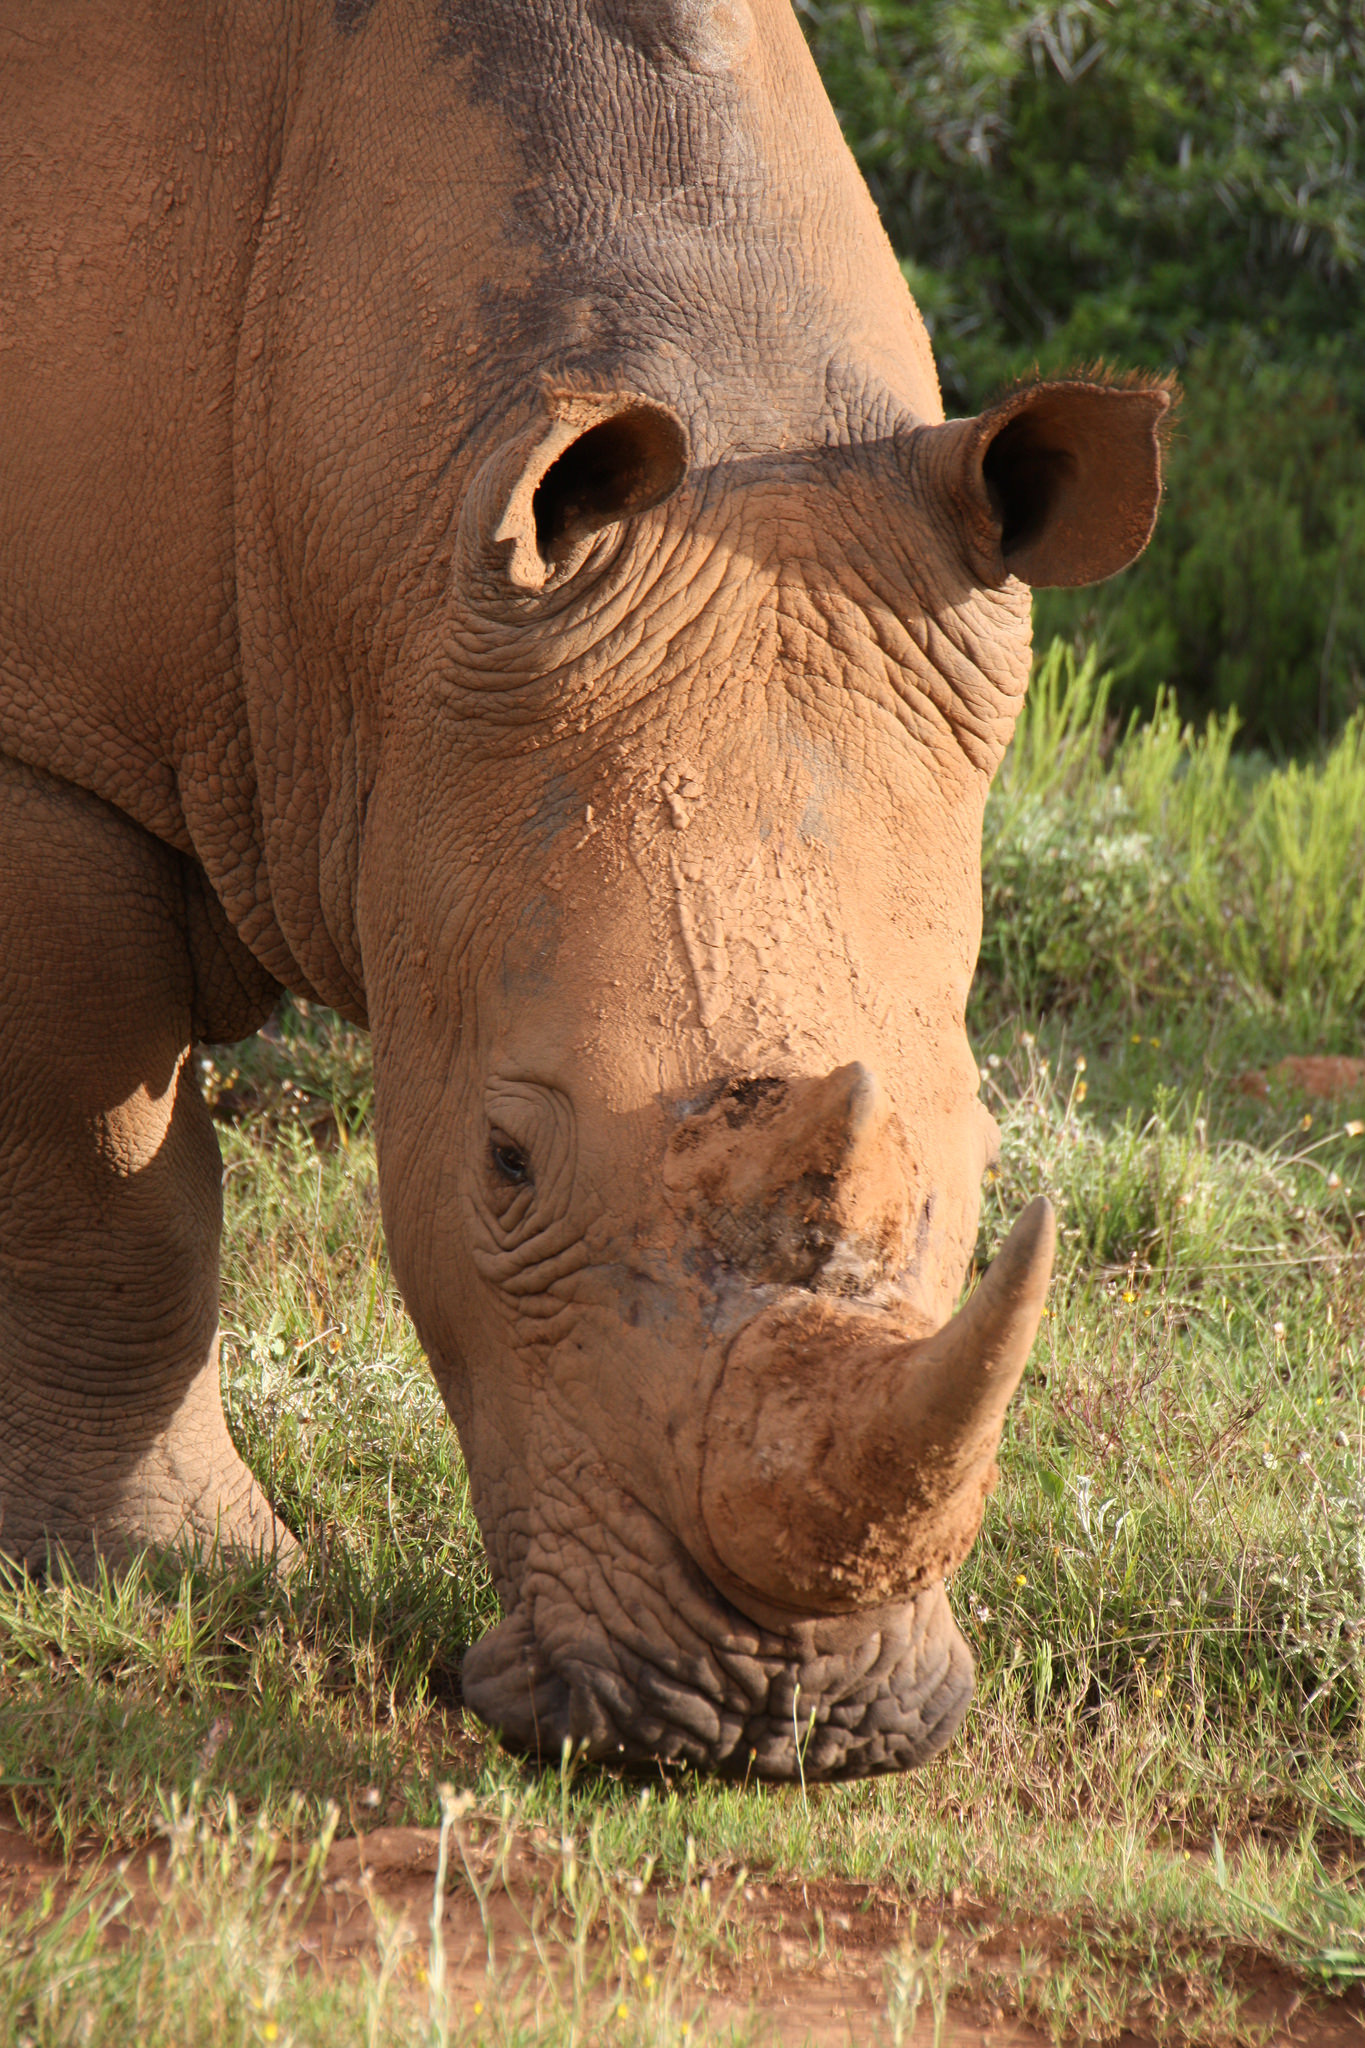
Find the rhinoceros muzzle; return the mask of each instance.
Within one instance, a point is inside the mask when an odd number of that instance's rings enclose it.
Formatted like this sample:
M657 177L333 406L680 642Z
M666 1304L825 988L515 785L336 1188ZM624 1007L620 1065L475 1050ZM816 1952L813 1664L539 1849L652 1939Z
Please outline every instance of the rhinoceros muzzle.
M942 1579L965 1555L979 1526L1005 1410L1023 1372L1050 1276L1055 1226L1046 1200L1031 1203L964 1308L933 1333L902 1280L926 1234L904 1171L904 1141L867 1070L854 1064L814 1082L763 1077L726 1083L680 1116L664 1162L667 1199L687 1241L705 1240L730 1276L734 1323L705 1409L693 1472L696 1508L643 1500L596 1477L593 1521L551 1507L526 1557L520 1593L505 1622L471 1650L464 1668L465 1699L515 1745L551 1757L565 1740L594 1759L630 1765L672 1760L731 1775L853 1777L921 1763L952 1736L971 1696L972 1662L950 1613Z

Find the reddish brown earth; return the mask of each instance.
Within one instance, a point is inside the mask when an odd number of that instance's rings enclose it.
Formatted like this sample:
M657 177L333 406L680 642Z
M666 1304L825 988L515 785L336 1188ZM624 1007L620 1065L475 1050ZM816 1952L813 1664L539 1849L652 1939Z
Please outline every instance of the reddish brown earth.
M1273 1084L1314 1099L1330 1100L1365 1093L1365 1059L1337 1056L1286 1056L1268 1070L1249 1070L1238 1076L1235 1085L1241 1092L1265 1098L1269 1096Z
M713 1989L705 1999L708 2035L756 2014L767 2023L773 2043L850 2044L885 2038L887 1968L908 1938L923 1954L940 1940L953 1971L1012 1978L1022 1949L1036 1956L1059 1951L1069 1928L1046 1915L1004 1920L988 1904L963 1897L911 1907L889 1889L842 1881L768 1883L756 1879L735 1892L725 1922L741 1936L743 1965L717 1954ZM331 1974L357 1969L375 1956L376 1913L411 1932L413 1972L427 1954L438 1838L434 1829L384 1827L334 1844L317 1897L295 1927L300 1962ZM443 1929L451 1997L466 2016L486 1988L489 1929L499 1969L510 1982L542 1972L539 1959L517 1965L533 1927L556 1921L550 1884L559 1859L535 1835L517 1841L501 1875L495 1877L493 1844L463 1837L463 1864L452 1843L454 1885L445 1902ZM1249 2002L1244 2018L1270 2041L1322 2048L1357 2048L1365 2021L1365 1999L1354 1995L1325 2006L1305 1998L1302 1987L1260 1956L1243 1958ZM65 1863L10 1824L0 1824L0 1912L21 1913L53 1885L59 1901L102 1867L95 1855ZM956 2048L1031 2048L1048 2037L998 2006L954 1995L937 2040ZM121 1865L129 1895L127 1923L150 1926L158 1911L159 1886L145 1851ZM658 1915L658 1896L647 1892L635 1905L648 1942L651 1922L659 1929L654 1966L661 1965L669 1932ZM932 2004L926 1990L912 2039L934 2040ZM1129 2031L1115 2038L1120 2048L1155 2048L1155 2035ZM488 1893L486 1922L462 1868Z

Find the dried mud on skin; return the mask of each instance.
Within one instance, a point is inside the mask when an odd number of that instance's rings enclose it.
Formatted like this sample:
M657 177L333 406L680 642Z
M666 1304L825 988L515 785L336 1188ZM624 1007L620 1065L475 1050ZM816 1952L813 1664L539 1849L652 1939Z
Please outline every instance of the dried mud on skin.
M739 2025L754 2027L755 2042L846 2048L888 2039L886 1969L910 1938L921 1952L942 1939L944 1959L959 1968L973 1965L1006 1980L1018 1969L1021 1948L1038 1957L1058 1951L1067 1929L1038 1915L1002 1921L987 1905L965 1900L912 1908L887 1888L840 1880L799 1883L749 1880L734 1898L725 1920L746 1948L744 1965L717 1957L709 1992L688 1986L679 2003L705 2008L693 2037L701 2043ZM334 1843L316 1898L294 1925L298 1965L336 1978L375 1963L377 1918L408 1927L415 1963L427 1954L438 1846L436 1829L384 1827ZM532 2010L545 1965L529 1948L533 1914L551 1940L563 1916L547 1905L557 1861L541 1828L502 1854L506 1881L492 1885L484 1918L466 1883L452 1842L452 1882L443 1917L448 1983L457 2012L491 1996L486 1973L490 1927L501 1973L496 1997L522 1998ZM22 1915L51 1886L59 1907L88 1878L118 1869L131 1897L125 1918L109 1927L108 1940L124 1939L128 1926L151 1927L161 1906L147 1866L153 1850L128 1858L52 1856L12 1824L0 1822L0 1911ZM1365 2023L1365 1998L1353 1994L1328 2006L1306 1999L1301 1986L1262 1957L1248 1955L1242 1984L1249 1997L1242 2019L1271 2041L1309 2048L1359 2048ZM1049 2036L958 1990L937 2033L928 1996L907 2039L961 2048L1045 2048ZM465 1839L464 1856L481 1887L494 1874L495 1848ZM642 1921L669 1939L654 1893L636 1901ZM1157 2036L1128 2030L1114 2038L1115 2048L1156 2048ZM1168 2026L1163 2042L1179 2038Z

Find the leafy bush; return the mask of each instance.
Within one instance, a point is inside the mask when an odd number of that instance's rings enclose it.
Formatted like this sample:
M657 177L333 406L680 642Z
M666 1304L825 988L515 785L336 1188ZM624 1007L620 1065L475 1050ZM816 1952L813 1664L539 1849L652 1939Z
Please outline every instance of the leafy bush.
M1365 242L1365 172L1355 142L1365 77L1365 32L1357 9L1330 0L880 0L800 0L808 37L847 135L930 321L949 398L958 407L978 404L987 385L1040 359L1049 366L1109 351L1149 364L1183 363L1205 342L1247 328L1295 351L1360 319Z
M1324 351L1324 367L1287 368L1238 343L1202 353L1186 372L1186 398L1170 448L1165 502L1152 545L1133 570L1092 591L1040 593L1035 612L1040 636L1062 631L1099 645L1116 666L1115 700L1125 709L1153 710L1163 683L1171 688L1187 717L1236 708L1245 741L1296 748L1330 737L1365 700L1365 431L1345 400L1339 364Z
M1003 382L1034 368L1055 371L1096 359L1180 371L1187 389L1157 541L1138 567L1098 594L1046 593L1039 603L1039 633L1100 639L1118 674L1115 703L1151 711L1165 682L1188 718L1237 707L1245 740L1285 750L1337 731L1365 696L1365 371L1354 339L1365 311L1365 165L1356 142L1365 83L1365 30L1358 10L1332 0L799 0L810 44L932 334L949 411L977 410Z

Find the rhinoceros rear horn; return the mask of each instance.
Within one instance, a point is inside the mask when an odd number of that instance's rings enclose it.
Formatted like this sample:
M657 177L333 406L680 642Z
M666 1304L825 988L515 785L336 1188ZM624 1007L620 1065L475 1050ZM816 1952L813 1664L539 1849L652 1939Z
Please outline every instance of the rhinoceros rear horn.
M471 495L478 524L489 518L488 533L502 574L517 589L534 592L558 573L572 568L576 554L595 533L657 505L677 488L687 467L688 445L684 425L666 405L637 396L572 393L549 398L550 420L498 452L476 479Z
M977 417L921 429L915 437L915 459L960 529L969 565L980 582L996 586L1011 574L1036 587L1076 586L1102 581L1128 566L1144 549L1154 528L1162 489L1162 429L1172 402L1172 386L1164 380L1124 383L1066 380L1023 386Z

